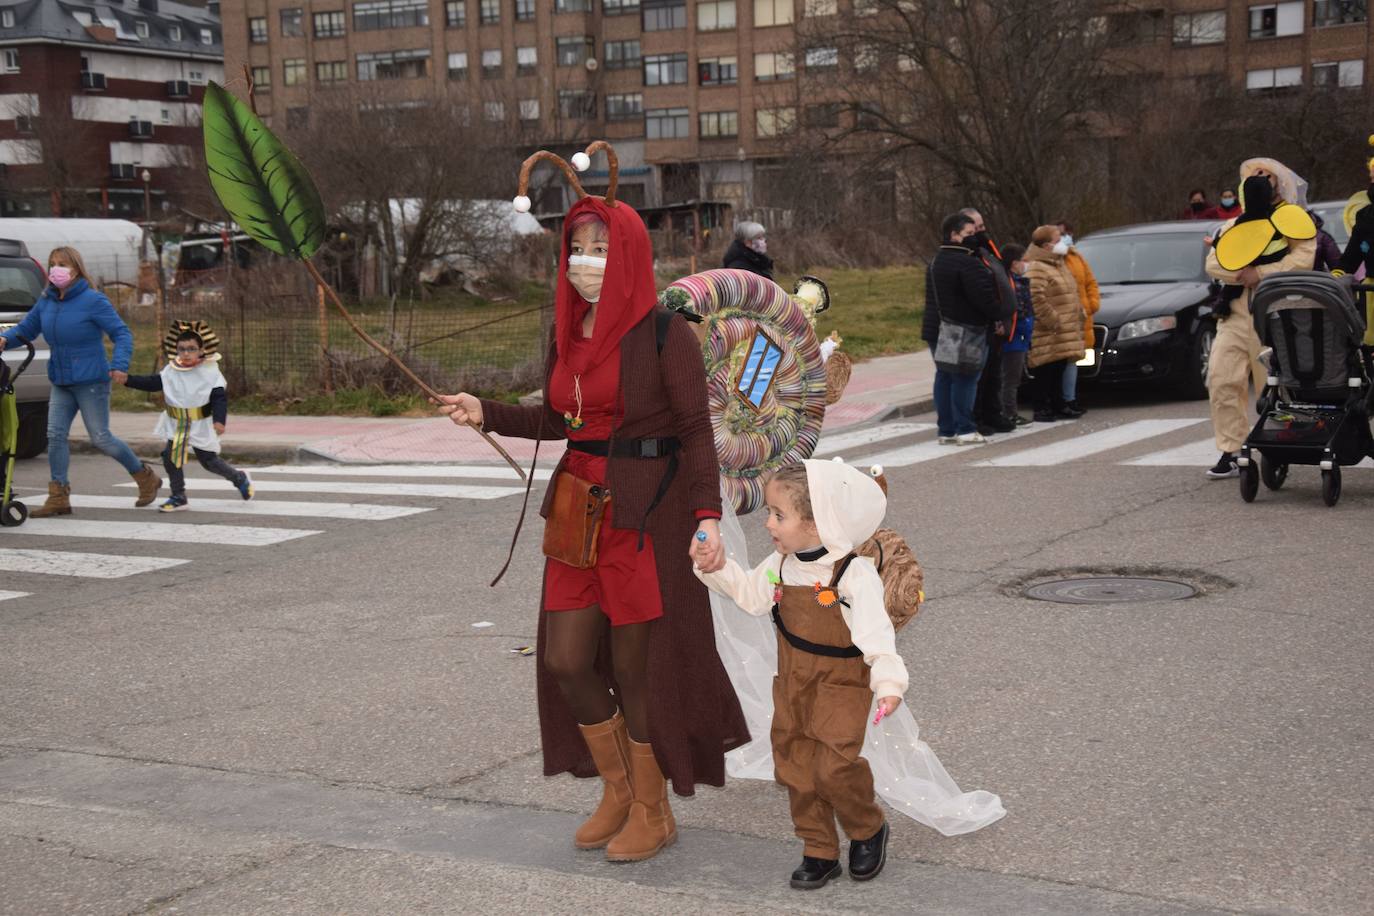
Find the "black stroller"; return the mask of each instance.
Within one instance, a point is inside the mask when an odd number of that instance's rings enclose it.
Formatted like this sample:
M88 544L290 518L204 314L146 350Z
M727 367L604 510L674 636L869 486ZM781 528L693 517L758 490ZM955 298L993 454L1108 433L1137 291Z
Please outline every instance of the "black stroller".
M18 420L14 382L27 368L35 358L35 350L31 343L27 345L27 356L18 369L12 372L7 364L0 360L0 526L13 527L23 524L28 516L27 507L21 502L12 499L13 474L17 450Z
M1259 419L1243 445L1239 456L1241 497L1247 502L1255 500L1261 479L1269 490L1278 490L1286 480L1290 465L1313 465L1321 467L1323 501L1333 507L1341 494L1341 467L1355 465L1374 453L1374 440L1370 427L1370 410L1374 404L1368 353L1360 347L1367 327L1356 298L1362 287L1317 271L1293 271L1267 278L1257 287L1250 307L1261 344L1268 348L1269 375L1258 405Z

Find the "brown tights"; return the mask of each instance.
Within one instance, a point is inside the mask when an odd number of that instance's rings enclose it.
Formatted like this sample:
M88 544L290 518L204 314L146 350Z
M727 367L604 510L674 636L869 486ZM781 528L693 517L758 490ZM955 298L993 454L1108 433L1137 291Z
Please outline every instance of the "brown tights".
M556 680L575 718L581 725L593 725L610 719L616 711L616 702L595 669L596 658L608 620L598 606L578 610L547 612L544 654L544 666ZM611 656L620 702L630 736L641 744L648 742L647 711L647 662L649 622L611 627Z

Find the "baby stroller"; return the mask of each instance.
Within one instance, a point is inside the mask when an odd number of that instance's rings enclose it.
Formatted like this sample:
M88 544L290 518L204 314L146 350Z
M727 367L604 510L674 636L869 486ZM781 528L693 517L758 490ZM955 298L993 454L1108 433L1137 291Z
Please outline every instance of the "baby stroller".
M0 360L0 526L15 527L24 523L28 517L28 508L21 502L10 500L18 437L18 423L17 400L13 382L24 372L35 357L35 350L32 344L27 344L28 355L18 369L12 372L7 364Z
M1259 340L1270 349L1268 378L1258 405L1259 419L1243 445L1239 456L1241 496L1247 503L1255 500L1261 479L1269 490L1278 490L1286 480L1290 465L1314 465L1321 468L1323 501L1333 507L1341 494L1341 467L1354 465L1374 453L1369 416L1374 397L1371 391L1369 357L1360 347L1366 324L1351 283L1316 271L1293 271L1267 278L1256 289L1251 308Z

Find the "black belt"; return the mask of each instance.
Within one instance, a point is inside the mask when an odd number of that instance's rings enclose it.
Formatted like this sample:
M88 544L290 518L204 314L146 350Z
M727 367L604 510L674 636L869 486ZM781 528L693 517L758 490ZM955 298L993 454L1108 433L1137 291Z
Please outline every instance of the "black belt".
M569 440L568 445L569 449L600 457L633 458L655 458L672 456L681 448L681 441L675 437L616 440Z
M783 622L778 605L774 604L772 610L772 618L779 631L788 643L798 650L821 656L839 658L849 658L862 657L863 651L854 645L844 647L816 644L795 635L786 628Z

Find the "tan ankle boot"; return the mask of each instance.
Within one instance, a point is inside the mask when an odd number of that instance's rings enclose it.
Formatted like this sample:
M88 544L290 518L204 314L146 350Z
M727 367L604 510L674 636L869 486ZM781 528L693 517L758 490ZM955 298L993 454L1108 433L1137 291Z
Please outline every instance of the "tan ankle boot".
M73 514L70 502L70 485L59 484L55 481L50 481L48 491L48 497L42 506L32 510L28 516L32 518L43 518Z
M579 725L603 781L603 796L597 809L581 826L575 834L575 846L580 849L592 849L604 847L622 828L629 813L633 798L630 782L630 763L627 732L622 715L618 711L610 720L590 726Z
M634 798L625 826L607 845L607 860L615 862L641 861L652 857L676 841L677 833L667 794L667 785L649 744L641 744L630 738L631 782Z
M146 506L153 502L162 483L161 478L145 463L141 470L131 475L138 486L138 496L135 503L136 507Z

